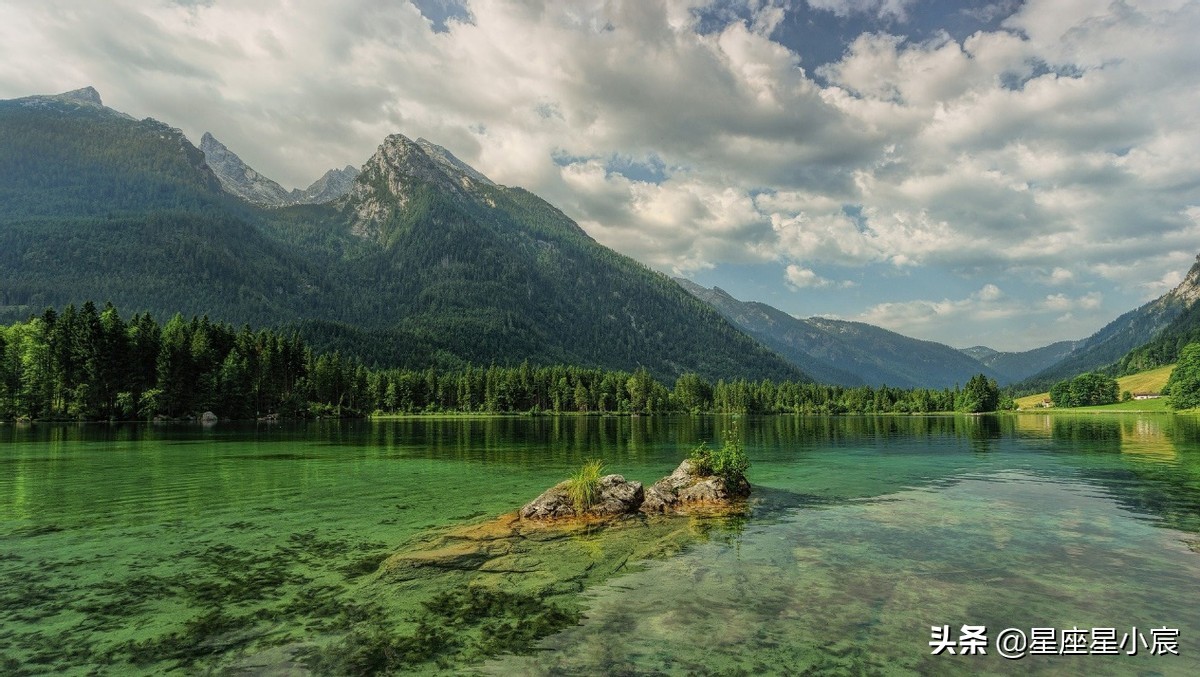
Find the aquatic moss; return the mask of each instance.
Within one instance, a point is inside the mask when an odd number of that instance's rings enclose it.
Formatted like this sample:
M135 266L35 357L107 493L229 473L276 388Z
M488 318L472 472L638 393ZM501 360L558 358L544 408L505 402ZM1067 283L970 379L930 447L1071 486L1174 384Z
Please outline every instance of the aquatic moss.
M579 621L579 613L544 601L541 596L512 593L481 586L471 586L466 588L438 594L423 603L411 621L413 629L407 633L396 633L386 617L374 618L357 626L343 639L327 647L306 649L302 654L307 668L319 674L363 674L409 670L424 667L444 668L504 653L528 653L537 640Z
M140 641L128 641L117 646L110 653L110 658L119 658L141 667L163 662L171 662L178 668L187 668L202 658L221 654L237 646L243 645L258 636L249 631L257 624L251 616L233 616L215 608L193 618L186 623L182 631Z
M348 579L352 579L371 574L378 570L379 566L390 556L390 552L376 552L356 559L338 570Z

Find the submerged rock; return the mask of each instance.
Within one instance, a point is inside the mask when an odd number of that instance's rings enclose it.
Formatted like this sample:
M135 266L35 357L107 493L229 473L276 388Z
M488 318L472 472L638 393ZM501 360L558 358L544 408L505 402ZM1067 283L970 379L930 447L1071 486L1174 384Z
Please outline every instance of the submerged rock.
M644 489L640 482L627 480L621 475L611 474L600 478L598 494L594 503L581 512L576 510L574 503L568 494L567 489L569 482L564 481L549 489L521 509L519 514L522 519L549 519L579 517L613 517L626 514L636 513L644 501Z
M729 482L723 476L698 474L690 460L684 460L671 474L661 479L645 490L645 499L640 508L643 513L664 513L671 512L696 504L718 504L727 503L748 496L751 490L750 484L743 475L738 475L734 482Z

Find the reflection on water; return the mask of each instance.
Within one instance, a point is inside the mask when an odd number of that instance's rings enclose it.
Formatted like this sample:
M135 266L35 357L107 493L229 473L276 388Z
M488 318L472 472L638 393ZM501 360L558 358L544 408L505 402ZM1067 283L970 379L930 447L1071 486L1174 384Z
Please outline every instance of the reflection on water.
M611 470L647 483L667 473L699 440L719 441L731 418L526 417L425 419L246 426L0 426L0 670L2 674L197 671L362 673L396 669L450 670L472 665L487 673L713 672L954 673L1199 674L1200 424L1195 418L1164 415L1021 416L769 417L738 420L757 489L748 517L651 520L567 535L504 537L485 534L491 517L514 509L589 458L604 458ZM1179 627L1179 658L1041 657L1014 662L928 655L929 625L967 623L1001 627Z

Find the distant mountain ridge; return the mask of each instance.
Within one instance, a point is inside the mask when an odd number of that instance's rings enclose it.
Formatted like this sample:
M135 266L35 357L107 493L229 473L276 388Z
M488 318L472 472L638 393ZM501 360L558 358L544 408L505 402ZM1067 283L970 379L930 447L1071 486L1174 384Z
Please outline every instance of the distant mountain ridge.
M1176 362L1182 349L1190 343L1200 341L1200 306L1197 302L1200 298L1200 255L1191 268L1181 283L1169 293L1175 303L1181 304L1185 309L1148 342L1132 350L1122 358L1118 366L1118 371L1124 374L1134 373Z
M1015 385L1019 391L1039 392L1059 381L1082 373L1116 365L1137 349L1148 344L1174 324L1186 313L1191 317L1199 311L1194 311L1197 299L1200 299L1200 256L1182 282L1164 295L1122 315L1082 341L1062 360Z
M971 357L943 344L911 338L869 324L816 317L800 319L763 303L739 301L719 288L707 289L683 278L676 278L677 282L695 296L716 308L722 315L783 356L821 381L848 386L858 385L939 388L961 385L974 375L982 373L992 378L1003 378L1000 374Z
M338 350L378 366L457 368L467 365L563 364L632 371L642 367L664 381L692 371L706 378L808 380L802 371L756 342L663 275L595 242L565 214L526 190L498 185L436 144L390 135L353 180L345 182L347 171L328 178L348 184L348 190L324 204L296 204L265 208L231 194L203 153L178 130L154 120L137 121L98 104L99 95L83 90L78 94L0 101L0 320L23 319L48 307L109 300L128 312L148 311L164 319L177 312L241 324L295 327L318 352ZM223 164L246 177L227 148ZM270 196L271 183L257 184Z
M1058 342L1039 348L1018 352L1001 352L985 346L977 346L960 350L965 354L994 370L1003 377L1000 381L1001 385L1018 381L1044 370L1062 361L1079 345L1080 341L1068 341Z
M303 191L297 189L287 190L278 183L254 170L210 133L204 132L199 148L204 154L206 162L220 181L226 191L256 205L266 207L280 207L299 204L316 204L328 202L347 194L358 174L358 170L349 165L344 168L328 170L324 175Z

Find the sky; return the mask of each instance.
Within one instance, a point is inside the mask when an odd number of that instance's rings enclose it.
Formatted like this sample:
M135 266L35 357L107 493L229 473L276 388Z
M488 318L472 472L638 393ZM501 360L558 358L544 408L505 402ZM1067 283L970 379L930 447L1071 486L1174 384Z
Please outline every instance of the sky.
M805 317L817 315L868 322L949 345L1021 350L1085 336L1179 283L1200 249L1200 0L585 0L569 2L498 0L7 0L0 8L0 99L96 86L109 107L179 126L195 143L208 130L251 166L288 187L305 187L331 167L362 164L390 132L428 138L502 184L528 188L562 209L595 239L652 267Z

